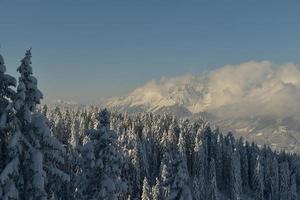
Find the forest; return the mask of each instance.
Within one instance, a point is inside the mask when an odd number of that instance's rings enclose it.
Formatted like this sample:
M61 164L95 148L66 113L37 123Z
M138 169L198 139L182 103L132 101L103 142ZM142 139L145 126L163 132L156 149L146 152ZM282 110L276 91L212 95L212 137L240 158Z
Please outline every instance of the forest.
M0 54L0 200L71 200L75 199L94 200L206 200L230 199L235 200L243 199L266 200L298 200L300 188L300 157L296 154L274 151L269 146L259 146L254 143L250 143L242 138L236 138L230 133L223 133L217 128L213 128L203 119L190 120L169 115L157 115L145 112L133 114L121 113L96 106L78 105L41 105L42 93L37 86L37 80L33 75L31 59L31 50L27 50L17 70L20 74L18 80L7 73L3 57Z

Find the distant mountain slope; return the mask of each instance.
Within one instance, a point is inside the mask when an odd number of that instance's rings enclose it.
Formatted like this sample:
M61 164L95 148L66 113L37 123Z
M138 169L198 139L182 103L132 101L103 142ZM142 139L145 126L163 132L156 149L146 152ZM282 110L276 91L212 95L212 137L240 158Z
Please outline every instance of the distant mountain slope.
M285 150L291 152L300 152L300 129L299 125L300 117L294 117L290 118L278 119L266 116L259 116L255 117L243 118L227 119L223 119L215 118L211 120L212 124L216 125L221 128L222 131L227 132L232 132L236 135L245 137L249 141L253 141L261 145L266 144L274 149L279 150Z
M156 113L170 113L182 117L195 117L200 116L206 118L214 124L227 131L232 131L238 135L257 142L259 144L268 144L276 149L286 149L290 151L300 151L297 146L300 146L300 129L299 125L300 113L300 71L298 65L290 64L279 66L274 66L269 62L265 61L261 62L256 62L252 61L238 65L228 65L204 75L188 75L172 78L164 78L159 81L152 81L136 89L126 96L110 99L107 103L107 107L120 111L135 112L146 111Z
M115 107L128 110L138 110L140 109L152 112L157 112L161 111L165 108L172 107L178 111L178 107L187 111L183 111L193 113L201 111L203 108L205 89L202 85L197 83L204 81L199 77L186 76L177 78L169 79L162 79L158 85L154 80L141 87L135 90L125 97L111 99L107 105L110 107ZM201 107L197 107L198 104Z

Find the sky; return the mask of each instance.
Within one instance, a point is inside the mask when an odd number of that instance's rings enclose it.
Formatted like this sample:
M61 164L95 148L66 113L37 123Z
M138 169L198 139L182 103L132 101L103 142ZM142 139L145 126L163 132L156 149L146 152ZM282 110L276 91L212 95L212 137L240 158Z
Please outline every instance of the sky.
M300 1L256 0L193 1L159 0L144 1L138 0L102 0L53 0L49 1L31 0L0 0L0 52L3 56L9 73L17 76L16 69L19 65L26 49L32 47L33 58L32 58L34 74L38 78L39 87L45 95L45 101L50 102L58 99L71 100L82 103L96 103L108 97L123 95L152 79L159 79L164 76L174 76L190 73L194 74L212 70L227 64L237 64L253 60L258 61L266 60L276 64L287 63L300 63Z

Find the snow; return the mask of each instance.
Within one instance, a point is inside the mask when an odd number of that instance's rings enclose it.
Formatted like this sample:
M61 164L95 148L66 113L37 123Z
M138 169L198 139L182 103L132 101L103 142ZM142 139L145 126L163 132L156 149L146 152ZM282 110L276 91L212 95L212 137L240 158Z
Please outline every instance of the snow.
M10 180L4 189L4 196L2 196L2 200L5 200L18 199L19 193L15 185L12 181L11 182Z
M33 170L32 168L34 174L33 177L33 183L34 187L40 189L40 190L44 190L43 185L44 187L44 181L43 161L43 157L42 153L37 150L33 150L31 153L33 166Z
M13 135L14 136L10 139L8 147L9 146L11 148L16 147L16 145L18 145L20 139L21 133L18 129Z
M300 113L292 108L300 106L297 100L300 95L300 78L295 74L300 74L300 70L294 65L283 65L275 69L271 67L271 63L267 62L255 62L251 61L237 65L229 65L213 71L207 74L193 75L188 75L171 78L164 78L159 81L152 81L136 89L125 97L111 99L107 104L110 107L144 107L145 110L156 110L163 107L178 105L186 108L192 113L197 113L217 109L223 109L231 115L248 116L258 113L261 115L271 115L271 114L283 116L298 113Z
M6 125L7 121L7 113L5 112L3 112L0 119L0 129L4 129L5 128L7 124Z
M0 181L3 185L8 180L10 175L12 175L16 170L17 172L17 168L19 164L19 160L18 158L14 158L11 162L9 162L3 170L0 175Z
M70 176L68 174L57 168L51 167L53 166L49 166L45 168L49 171L50 174L54 176L58 176L63 182L70 182Z

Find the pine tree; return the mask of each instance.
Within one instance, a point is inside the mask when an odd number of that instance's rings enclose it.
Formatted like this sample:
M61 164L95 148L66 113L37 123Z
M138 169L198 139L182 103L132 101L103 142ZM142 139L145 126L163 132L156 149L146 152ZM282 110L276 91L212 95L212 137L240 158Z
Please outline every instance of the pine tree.
M205 176L205 168L206 170L208 166L207 161L206 144L207 143L203 143L201 139L198 137L196 137L196 139L193 156L192 159L193 159L192 164L192 172L191 172L193 176Z
M207 189L207 198L205 199L212 200L218 200L219 198L217 187L216 178L215 167L215 163L214 159L212 159L209 164L208 180Z
M16 86L16 80L11 75L5 74L6 68L2 55L0 53L0 199L6 200L7 199L18 199L18 192L15 184L11 177L18 165L19 161L18 159L10 160L9 155L9 149L8 145L11 135L14 130L14 121L15 116L14 112L12 108L12 100L14 99L15 93L10 87L12 86Z
M230 181L230 193L231 199L235 200L239 200L241 199L242 189L241 168L240 170L240 156L238 151L236 150L235 150L232 155L231 158L231 162Z
M162 195L161 195L163 199L165 199L169 197L171 193L171 184L173 180L172 173L173 175L172 168L166 164L164 164L162 165L161 176L160 174L161 179L162 191Z
M255 200L264 200L264 186L263 175L263 171L261 163L261 160L259 156L256 158L256 162L254 172L253 182L254 192L254 196Z
M14 116L13 110L12 107L12 103L11 103L15 95L15 91L11 90L12 85L14 88L16 85L16 79L13 77L7 74L5 74L6 70L6 67L2 56L0 53L0 170L2 171L6 162L7 158L7 151L6 146L7 148L7 142L8 132L11 131L12 127L12 120Z
M293 200L298 200L297 185L296 181L296 177L295 174L293 174L291 175L290 186L290 199Z
M152 186L152 200L161 200L162 198L162 190L161 186L160 181L157 177L156 179L156 184L155 184L153 188Z
M95 199L112 200L121 199L126 191L126 186L125 182L121 179L121 168L123 165L123 161L121 152L116 143L116 133L110 129L109 112L105 109L100 111L98 118L99 122L97 130L92 130L88 131L88 142L83 146L82 155L83 160L82 165L81 184L78 188L79 190L78 194L79 198L84 199Z
M198 177L194 177L192 181L192 190L194 199L200 200L205 199L205 182L204 177L200 176Z
M74 150L80 143L80 122L77 117L76 117L72 123L71 126L71 135L70 142L69 142L73 148Z
M48 107L45 103L42 108L42 114L47 117L48 111Z
M206 149L200 138L201 137L196 137L196 140L193 154L192 159L192 171L191 173L193 177L194 182L193 183L194 187L193 192L198 194L194 194L194 196L199 196L201 200L202 199L205 199L206 192L205 185L206 185L205 182L206 175L205 171L208 167L207 160L207 155L205 149ZM195 187L198 188L200 189L198 190L196 190Z
M268 196L270 196L272 200L278 200L279 198L279 176L278 172L279 172L278 166L278 162L276 158L273 158L272 161L271 165L270 183L270 193L272 193Z
M222 150L224 143L224 141L223 134L219 133L218 136L216 147L216 160L215 158L216 166L216 174L218 189L222 190L224 188L223 177L223 155Z
M247 142L246 141L246 146L248 158L249 166L249 180L250 186L252 190L255 190L256 184L254 179L255 175L256 171L255 173L257 162L257 158L259 157L259 153L258 148L253 142L251 145Z
M186 196L191 196L191 193L189 189L187 184L189 179L188 174L186 161L181 158L183 157L177 156L174 158L176 159L174 165L175 171L176 169L174 179L171 186L171 193L168 198L169 199L190 199Z
M189 176L187 166L187 162L185 145L185 141L182 132L181 132L179 136L178 145L178 152L175 156L174 154L175 159L173 164L176 171L174 172L176 173L171 187L171 193L168 199L185 199L187 200L192 198L191 196L191 192L188 186Z
M151 188L148 183L147 178L145 177L143 182L143 186L141 200L151 200Z
M244 145L244 140L245 139L241 138L239 140L239 147L240 159L241 175L243 191L246 192L249 190L249 163L248 159L247 150L245 146Z
M57 139L50 135L49 121L41 114L36 112L36 105L39 104L43 94L38 90L36 78L32 76L31 59L31 52L29 49L25 55L18 70L21 74L17 91L16 97L14 101L14 107L16 111L16 125L12 136L8 145L10 149L9 154L12 160L7 165L10 169L11 179L10 181L17 192L18 199L46 199L51 196L55 195L59 195L60 187L63 183L68 182L69 178L67 174L59 169L60 165L63 164L63 159L64 149Z
M290 198L290 173L289 166L287 162L284 162L280 164L279 169L279 184L280 200L289 200Z

